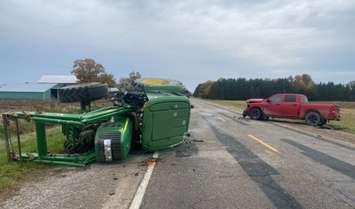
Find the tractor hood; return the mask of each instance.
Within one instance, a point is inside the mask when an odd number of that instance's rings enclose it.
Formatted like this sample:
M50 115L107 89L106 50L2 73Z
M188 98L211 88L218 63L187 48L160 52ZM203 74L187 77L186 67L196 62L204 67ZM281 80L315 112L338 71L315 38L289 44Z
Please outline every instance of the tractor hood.
M248 103L260 103L264 101L264 99L261 99L258 98L254 99L249 99L245 101Z

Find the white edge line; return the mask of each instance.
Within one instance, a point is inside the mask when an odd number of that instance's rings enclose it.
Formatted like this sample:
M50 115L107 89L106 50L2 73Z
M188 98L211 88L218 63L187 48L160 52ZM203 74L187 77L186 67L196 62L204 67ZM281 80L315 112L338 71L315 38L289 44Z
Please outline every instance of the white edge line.
M135 194L133 201L132 201L130 206L129 209L139 209L142 203L144 195L148 185L149 181L151 177L156 163L152 163L150 164L149 164L146 172ZM156 151L153 155L153 158L158 158L158 154Z

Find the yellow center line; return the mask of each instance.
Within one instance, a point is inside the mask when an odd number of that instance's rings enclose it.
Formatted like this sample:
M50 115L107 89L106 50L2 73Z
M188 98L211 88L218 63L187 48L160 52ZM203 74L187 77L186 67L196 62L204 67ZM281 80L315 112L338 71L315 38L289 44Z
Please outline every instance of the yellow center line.
M259 143L263 145L274 152L279 153L280 153L277 149L270 145L266 143L254 136L250 134L248 136L253 139Z

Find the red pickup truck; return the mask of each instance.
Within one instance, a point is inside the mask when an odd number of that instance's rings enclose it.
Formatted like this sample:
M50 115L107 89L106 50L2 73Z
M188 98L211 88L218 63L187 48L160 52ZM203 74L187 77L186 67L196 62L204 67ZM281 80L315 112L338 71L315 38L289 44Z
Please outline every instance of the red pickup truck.
M243 112L243 117L249 116L252 119L260 120L267 119L270 117L276 118L280 118L301 119L306 121L306 123L313 125L324 125L327 121L332 120L339 120L340 118L339 108L335 104L325 103L313 103L308 102L308 98L302 94L276 94L266 99L251 99L247 100L247 108Z

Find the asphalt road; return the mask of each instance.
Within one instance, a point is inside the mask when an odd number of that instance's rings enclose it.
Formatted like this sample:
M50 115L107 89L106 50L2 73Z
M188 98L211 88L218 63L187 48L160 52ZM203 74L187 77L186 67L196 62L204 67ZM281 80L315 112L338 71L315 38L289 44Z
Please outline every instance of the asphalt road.
M189 141L172 152L160 153L162 159L156 166L143 200L142 208L158 209L175 208L199 208L203 209L214 208L317 208L355 208L355 146L341 141L285 127L281 124L273 122L264 122L241 119L239 114L207 103L201 100L193 100L195 107L192 112L191 123L191 136Z
M333 209L348 208L355 208L355 145L343 141L329 136L293 128L282 123L255 121L242 119L238 113L222 107L200 100L191 99L195 107L192 111L190 126L191 135L185 143L173 149L159 153L159 160L156 164L144 195L141 208L145 209L224 208L329 208ZM128 208L145 174L147 167L143 162L151 156L136 154L131 157L129 161L117 164L107 165L93 165L85 169L66 169L57 172L52 170L44 179L34 182L30 182L26 185L15 195L4 202L0 203L0 208L85 208L89 209L104 208Z

